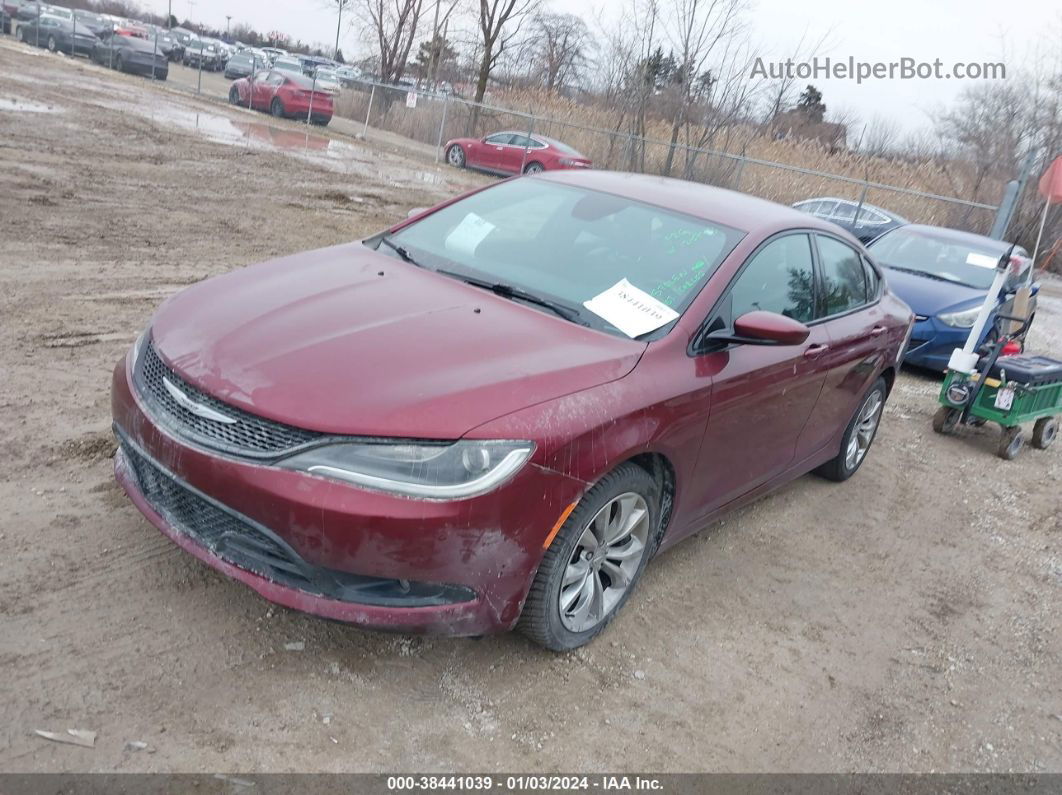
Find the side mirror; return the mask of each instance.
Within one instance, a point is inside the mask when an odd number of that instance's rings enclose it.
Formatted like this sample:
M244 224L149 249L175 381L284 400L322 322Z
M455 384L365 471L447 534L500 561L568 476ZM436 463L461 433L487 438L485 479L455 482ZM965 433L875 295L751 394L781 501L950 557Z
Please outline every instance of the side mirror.
M811 331L805 324L777 313L759 310L755 310L742 315L735 320L733 334L726 331L712 332L705 337L705 341L758 345L799 345L806 341Z

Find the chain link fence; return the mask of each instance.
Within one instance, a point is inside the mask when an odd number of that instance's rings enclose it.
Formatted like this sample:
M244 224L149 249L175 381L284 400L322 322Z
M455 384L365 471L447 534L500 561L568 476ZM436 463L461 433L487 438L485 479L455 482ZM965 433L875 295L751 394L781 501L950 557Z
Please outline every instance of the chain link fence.
M595 168L671 176L744 192L784 203L825 196L882 206L913 221L968 229L982 234L990 231L998 205L794 164L769 160L742 152L736 153L663 141L467 100L456 95L415 90L412 86L397 86L368 81L348 82L336 102L336 116L357 121L364 137L391 140L394 135L422 145L439 162L445 161L445 142L460 137L481 138L493 132L506 131L551 137L567 142L593 161Z

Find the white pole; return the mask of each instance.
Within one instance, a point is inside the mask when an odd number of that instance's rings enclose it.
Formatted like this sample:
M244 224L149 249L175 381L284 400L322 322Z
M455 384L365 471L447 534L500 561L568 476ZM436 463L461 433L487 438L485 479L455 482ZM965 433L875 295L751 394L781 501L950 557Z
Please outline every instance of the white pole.
M363 139L367 139L367 132L369 124L369 120L376 87L375 83L373 83L368 104L363 132Z
M1050 200L1046 200L1035 245L1029 272L1028 282L1031 284L1033 280L1033 274L1035 270L1038 251L1042 238L1049 208L1051 203Z
M979 357L975 351L977 345L989 317L995 309L997 304L999 295L1009 274L1010 266L1009 261L997 266L995 277L965 344L963 348L953 350L947 369L969 374L975 371Z

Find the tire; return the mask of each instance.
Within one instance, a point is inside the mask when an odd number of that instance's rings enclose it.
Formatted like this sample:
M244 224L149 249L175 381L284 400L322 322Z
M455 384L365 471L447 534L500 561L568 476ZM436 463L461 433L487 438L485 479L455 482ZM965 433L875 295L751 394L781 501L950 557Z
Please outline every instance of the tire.
M516 628L534 642L554 651L567 651L584 645L604 630L630 597L655 547L659 510L659 497L656 481L643 469L628 461L604 477L582 497L545 553L530 589ZM620 533L611 544L599 544L600 537L612 531ZM621 591L615 583L621 577L627 580ZM588 540L599 552L590 552Z
M114 68L120 72L125 72L125 67L122 56L123 55L119 54L116 59Z
M1033 446L1039 449L1044 450L1048 448L1056 441L1058 434L1059 421L1057 417L1043 417L1036 421L1033 432L1032 441Z
M815 470L820 476L838 482L845 481L858 471L876 436L887 397L887 386L884 378L879 377L866 392L845 431L838 455Z
M29 44L28 38L24 27L19 27L19 40L24 44Z
M48 50L53 53L57 52L58 48L56 40L54 36L49 36L46 45Z
M466 157L462 147L460 145L454 144L446 151L446 159L449 164L456 168L464 168L466 164Z
M237 105L241 104L238 87L234 85L230 88L229 95L229 103L232 105Z
M286 116L282 102L278 97L274 97L270 105L270 111L273 116L277 118L283 118Z
M544 167L541 163L534 161L526 165L523 173L526 175L531 175L539 173L544 171Z
M1020 426L1011 426L1003 429L997 449L997 455L1004 460L1012 460L1016 458L1023 448L1025 441L1025 437Z
M946 406L940 406L934 415L932 425L934 431L941 434L950 434L954 432L957 427L962 414L962 410Z

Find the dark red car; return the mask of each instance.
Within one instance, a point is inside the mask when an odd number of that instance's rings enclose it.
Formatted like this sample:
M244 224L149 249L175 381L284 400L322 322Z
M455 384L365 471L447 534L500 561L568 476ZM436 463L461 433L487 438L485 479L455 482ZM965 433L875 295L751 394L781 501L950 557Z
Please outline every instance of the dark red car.
M195 284L165 303L113 375L112 405L119 446L115 476L147 519L187 551L282 606L369 627L475 635L516 627L553 650L573 648L595 636L623 605L650 558L733 508L809 471L842 481L856 472L871 446L913 318L853 237L798 211L736 193L675 180L621 173L568 171L502 182L428 210L370 239L274 260Z
M447 142L444 149L448 164L458 168L471 168L503 175L532 174L548 170L577 169L590 169L593 162L568 145L554 139L525 133L507 131L490 134L481 139L469 138L458 138Z
M285 71L269 70L257 72L250 77L235 80L230 88L229 97L230 104L248 107L270 113L276 117L302 119L309 119L313 124L324 126L329 124L333 115L333 96L324 90L314 90L314 82L311 78Z

